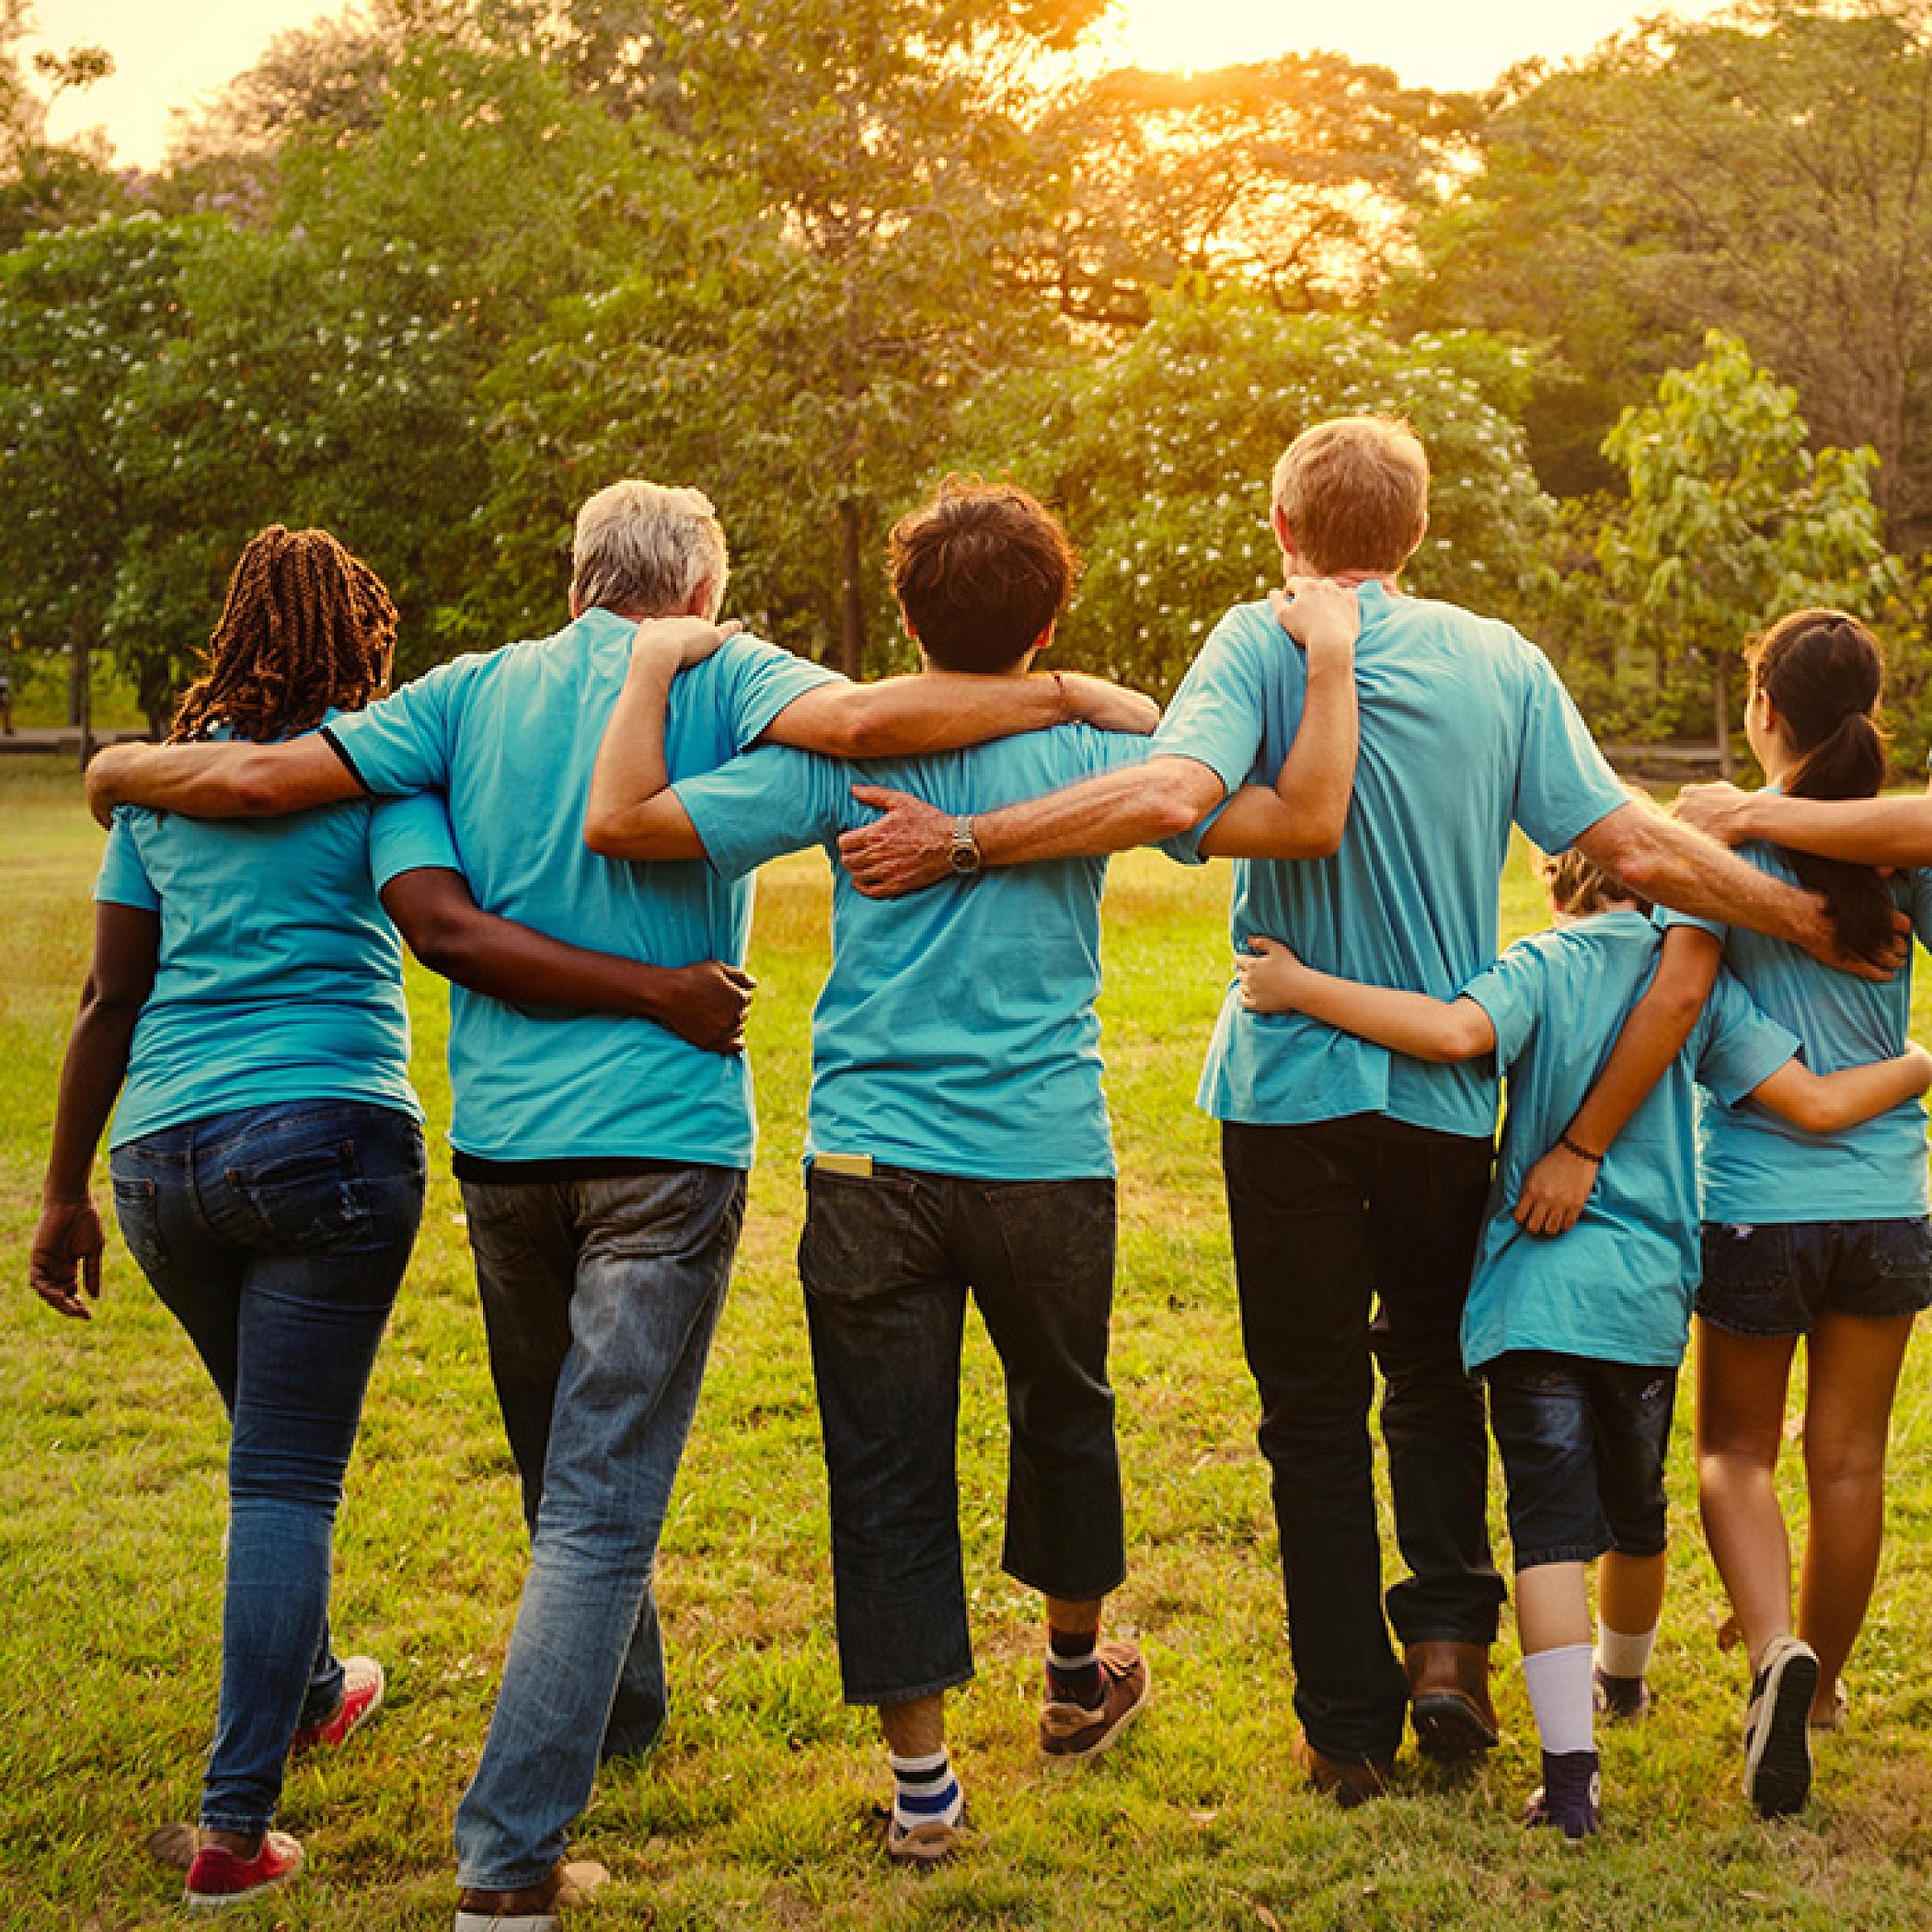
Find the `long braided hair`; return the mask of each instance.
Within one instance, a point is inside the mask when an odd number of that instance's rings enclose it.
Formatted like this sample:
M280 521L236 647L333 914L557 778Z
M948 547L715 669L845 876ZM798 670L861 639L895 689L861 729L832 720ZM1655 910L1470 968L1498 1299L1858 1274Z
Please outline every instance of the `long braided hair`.
M208 669L184 693L175 713L170 742L205 739L217 725L242 739L265 743L315 727L330 708L358 709L382 693L398 620L390 594L374 572L324 530L289 530L278 523L262 530L244 549L229 580L224 609L204 654Z

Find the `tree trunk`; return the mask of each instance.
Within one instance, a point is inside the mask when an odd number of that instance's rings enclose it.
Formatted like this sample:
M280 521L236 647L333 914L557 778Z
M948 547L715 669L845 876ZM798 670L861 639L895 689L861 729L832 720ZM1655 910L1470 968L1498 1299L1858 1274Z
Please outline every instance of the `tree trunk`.
M1730 782L1735 774L1729 706L1728 653L1719 653L1714 670L1712 690L1715 717L1715 741L1721 778Z
M72 658L70 687L70 721L79 727L79 767L84 773L91 760L93 746L92 718L92 674L93 640L91 630L85 620L76 620L72 634Z
M863 507L857 500L847 499L840 505L841 601L840 621L840 670L854 682L862 677L865 642L865 627L862 580Z

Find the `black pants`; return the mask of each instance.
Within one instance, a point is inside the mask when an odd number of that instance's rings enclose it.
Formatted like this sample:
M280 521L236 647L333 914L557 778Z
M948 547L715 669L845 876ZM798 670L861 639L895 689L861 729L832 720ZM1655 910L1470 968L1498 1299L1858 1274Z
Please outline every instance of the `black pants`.
M1401 1641L1493 1641L1504 1587L1491 1558L1486 1525L1487 1451L1482 1386L1461 1368L1459 1328L1483 1220L1492 1150L1488 1141L1430 1132L1371 1114L1304 1125L1224 1125L1224 1161L1247 1359L1262 1401L1259 1443L1271 1467L1299 1717L1312 1744L1329 1756L1384 1759L1402 1738L1408 1690L1385 1620L1368 1418L1378 1363L1385 1383L1381 1425L1389 1454L1397 1542L1413 1575L1388 1591L1387 1615Z
M996 1183L881 1167L864 1179L813 1168L799 1253L829 1480L837 1633L845 1696L852 1703L897 1703L965 1682L973 1674L958 1518L956 1439L963 1322L970 1289L1005 1371L1010 1442L1003 1567L1022 1583L1074 1602L1106 1596L1125 1575L1121 1495L1107 1360L1115 1247L1115 1185L1110 1179Z

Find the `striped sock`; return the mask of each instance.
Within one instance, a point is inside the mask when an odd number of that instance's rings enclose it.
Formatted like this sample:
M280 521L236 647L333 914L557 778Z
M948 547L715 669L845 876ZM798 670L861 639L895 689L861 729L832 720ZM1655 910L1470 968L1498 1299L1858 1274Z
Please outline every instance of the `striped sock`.
M944 1747L928 1756L903 1757L888 1753L895 1784L894 1822L902 1831L935 1822L957 1827L964 1810L961 1788L951 1768L948 1752Z
M1104 1690L1099 1664L1099 1638L1097 1632L1067 1633L1050 1628L1047 1674L1050 1692L1053 1701L1075 1703L1088 1710L1098 1709L1104 1701Z

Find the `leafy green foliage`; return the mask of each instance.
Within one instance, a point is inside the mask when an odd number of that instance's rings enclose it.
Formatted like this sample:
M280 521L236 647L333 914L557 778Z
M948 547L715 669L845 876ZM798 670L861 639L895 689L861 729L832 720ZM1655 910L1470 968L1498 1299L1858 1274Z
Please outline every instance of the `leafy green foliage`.
M1170 691L1215 619L1230 603L1253 599L1281 579L1281 556L1268 522L1271 472L1279 453L1300 430L1331 415L1383 411L1408 415L1429 447L1435 470L1430 530L1407 579L1418 591L1522 613L1544 580L1538 547L1555 514L1530 472L1513 414L1530 376L1528 355L1478 335L1426 336L1402 345L1374 326L1340 316L1290 316L1254 296L1180 295L1161 301L1148 328L1100 359L1074 356L992 388L968 415L966 448L976 468L1013 477L1059 505L1088 567L1061 637L1079 663Z
M1743 343L1714 330L1697 366L1666 373L1653 404L1626 411L1605 443L1606 453L1628 476L1629 506L1606 519L1596 545L1608 592L1621 604L1633 636L1662 638L1668 665L1707 678L1712 692L1712 729L1729 770L1731 671L1748 637L1790 609L1827 604L1874 618L1896 584L1870 482L1878 460L1872 449L1811 448L1795 390L1756 365Z

